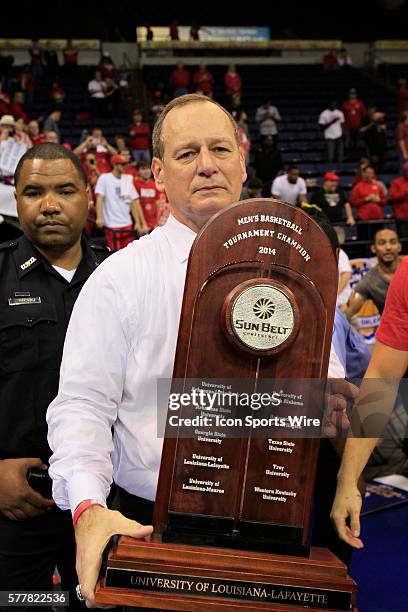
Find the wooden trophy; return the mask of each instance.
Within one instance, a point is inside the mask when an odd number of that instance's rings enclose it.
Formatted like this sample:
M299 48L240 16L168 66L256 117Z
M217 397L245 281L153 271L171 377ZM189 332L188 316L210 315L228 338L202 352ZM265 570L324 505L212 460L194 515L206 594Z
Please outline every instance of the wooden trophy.
M327 376L337 290L337 263L335 251L322 228L300 209L272 199L253 199L234 204L216 214L199 233L191 250L186 279L171 393L201 394L201 398L218 397L211 409L201 403L188 402L168 419L154 511L154 534L148 542L121 537L110 553L97 592L96 602L171 610L201 611L208 610L354 610L355 586L344 565L328 550L308 546L310 517L324 401L324 382ZM272 402L260 412L224 400L243 397L243 392L252 398L268 392ZM259 414L267 418L267 425L257 429L250 425ZM306 427L294 426L290 418L309 416Z

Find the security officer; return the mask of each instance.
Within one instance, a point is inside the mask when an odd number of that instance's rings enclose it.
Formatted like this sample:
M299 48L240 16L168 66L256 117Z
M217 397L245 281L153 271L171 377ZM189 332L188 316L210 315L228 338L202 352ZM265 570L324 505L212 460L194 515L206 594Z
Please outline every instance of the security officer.
M109 252L105 249L91 245L81 237L92 197L81 164L75 155L60 145L45 143L28 150L18 164L15 175L17 209L24 236L0 245L0 590L52 590L54 569L57 565L62 581L62 589L70 591L70 609L81 606L73 592L76 584L74 536L70 514L59 510L51 498L50 480L47 473L47 463L51 453L47 443L46 409L58 390L59 371L66 330L75 301L85 281Z

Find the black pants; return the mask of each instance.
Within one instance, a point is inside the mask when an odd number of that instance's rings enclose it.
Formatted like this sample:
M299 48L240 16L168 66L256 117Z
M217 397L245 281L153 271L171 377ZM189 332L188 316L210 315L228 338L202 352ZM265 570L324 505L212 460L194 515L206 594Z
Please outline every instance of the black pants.
M23 521L13 521L6 518L0 512L0 591L11 591L15 590L42 591L53 591L53 585L52 578L56 565L60 574L62 590L69 591L70 601L69 610L76 611L85 611L85 606L79 602L75 594L75 588L78 582L75 567L75 545L71 514L55 508L41 516ZM14 607L15 612L29 611L33 608L21 607ZM10 612L10 607L0 607L0 611ZM52 609L43 607L44 611Z

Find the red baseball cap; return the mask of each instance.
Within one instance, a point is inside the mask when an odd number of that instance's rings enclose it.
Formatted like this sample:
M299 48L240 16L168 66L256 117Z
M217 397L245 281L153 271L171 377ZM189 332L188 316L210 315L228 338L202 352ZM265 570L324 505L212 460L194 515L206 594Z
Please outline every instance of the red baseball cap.
M323 177L325 181L339 181L340 179L340 178L336 173L332 172L326 172Z
M112 165L119 164L125 164L126 162L125 158L122 155L116 154L111 157L111 163Z

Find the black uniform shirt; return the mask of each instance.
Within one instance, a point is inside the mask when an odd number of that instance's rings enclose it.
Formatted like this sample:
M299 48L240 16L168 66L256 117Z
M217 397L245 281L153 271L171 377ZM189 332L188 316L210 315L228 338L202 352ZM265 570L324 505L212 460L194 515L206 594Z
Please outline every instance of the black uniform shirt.
M102 247L96 247L83 240L82 245L83 257L70 283L64 279L41 255L27 237L23 236L18 239L0 245L0 459L9 458L38 457L46 462L51 454L47 441L46 413L48 406L57 394L64 339L74 304L83 285L93 271L110 253Z

